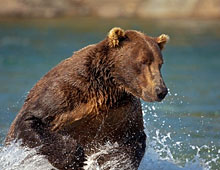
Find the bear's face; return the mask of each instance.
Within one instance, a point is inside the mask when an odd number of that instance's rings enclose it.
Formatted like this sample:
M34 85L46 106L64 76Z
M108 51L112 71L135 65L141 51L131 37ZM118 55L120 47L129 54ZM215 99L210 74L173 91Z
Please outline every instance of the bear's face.
M136 31L128 31L124 32L118 28L113 29L118 29L117 36L112 39L115 41L110 41L110 45L113 49L111 54L116 60L115 64L116 70L114 74L118 83L127 91L137 97L141 98L146 101L150 102L157 101L161 101L166 95L168 91L162 77L161 73L161 69L163 62L163 58L161 52L165 44L168 40L168 36L163 34L157 38L153 38ZM109 38L111 38L110 35L109 33Z

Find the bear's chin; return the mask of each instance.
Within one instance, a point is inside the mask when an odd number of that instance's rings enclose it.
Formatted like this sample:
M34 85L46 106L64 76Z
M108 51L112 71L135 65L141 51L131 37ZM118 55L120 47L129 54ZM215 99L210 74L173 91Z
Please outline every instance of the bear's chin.
M151 98L141 97L142 100L146 102L160 102L164 99L152 98Z
M145 92L143 93L142 94L140 97L143 101L148 102L160 102L164 99L161 99L153 95L149 95L149 93Z
M155 102L156 100L150 98L142 97L141 98L142 100L146 102Z

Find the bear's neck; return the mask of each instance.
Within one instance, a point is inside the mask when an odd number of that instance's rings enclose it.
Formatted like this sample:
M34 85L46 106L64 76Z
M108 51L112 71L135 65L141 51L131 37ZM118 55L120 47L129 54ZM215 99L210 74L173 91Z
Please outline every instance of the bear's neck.
M124 88L119 86L115 80L115 79L112 74L112 73L114 69L114 61L109 55L108 57L109 49L104 46L103 45L101 49L97 48L91 52L89 56L86 57L86 61L85 68L87 75L88 88L87 86L88 94L88 98L95 98L96 100L96 104L99 106L111 107L111 106L124 98L124 96L131 95L126 92L125 92Z

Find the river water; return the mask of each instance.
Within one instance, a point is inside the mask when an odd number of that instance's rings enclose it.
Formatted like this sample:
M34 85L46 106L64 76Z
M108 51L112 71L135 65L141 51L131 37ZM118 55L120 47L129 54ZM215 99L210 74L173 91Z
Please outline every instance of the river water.
M51 165L43 158L35 154L35 151L20 147L19 143L15 143L7 147L2 146L9 127L22 105L26 95L33 85L49 70L62 60L72 55L73 52L85 46L102 40L113 26L119 26L125 29L136 29L152 36L157 36L163 33L170 35L171 40L163 52L165 63L162 69L162 73L165 81L169 89L169 93L165 100L161 103L148 103L142 102L146 133L148 137L146 152L141 164L139 170L206 170L220 170L220 21L176 20L162 20L118 19L118 20L90 18L63 18L61 19L37 19L31 20L25 19L21 20L13 19L8 19L0 20L0 169L4 170L21 169L50 169ZM103 169L95 164L95 156L113 149L116 144L107 144L100 149L100 153L92 156L88 159L89 169ZM118 160L113 160L107 164L113 169ZM32 158L27 160L28 154Z

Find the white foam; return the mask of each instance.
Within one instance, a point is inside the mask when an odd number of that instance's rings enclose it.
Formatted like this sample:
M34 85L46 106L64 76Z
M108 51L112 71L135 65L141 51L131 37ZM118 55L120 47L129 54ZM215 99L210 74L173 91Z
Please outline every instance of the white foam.
M87 156L87 160L85 163L88 165L84 166L84 169L87 170L101 170L105 169L112 170L121 169L132 170L130 158L129 160L126 155L123 153L118 152L119 146L117 143L111 143L109 142L104 145L105 146L99 146L101 147L97 148L97 152L89 156ZM99 165L97 161L100 157L110 154L115 153L113 152L117 152L117 153L115 157L110 157L112 158L104 163L105 164Z
M16 143L12 142L11 144L5 147L1 147L0 150L0 169L3 170L47 170L56 169L49 163L47 159L46 159L42 156L37 154L35 149L29 149L20 145L21 143L22 142L18 142Z

